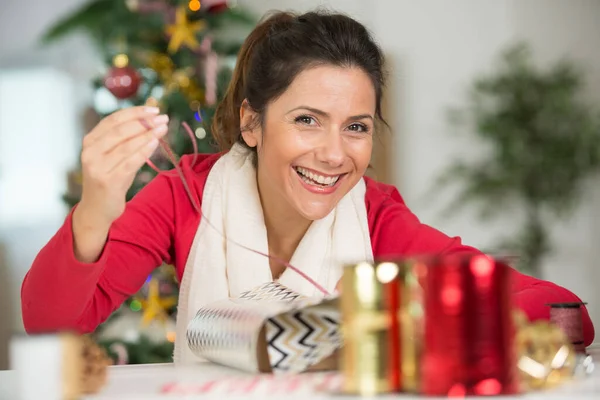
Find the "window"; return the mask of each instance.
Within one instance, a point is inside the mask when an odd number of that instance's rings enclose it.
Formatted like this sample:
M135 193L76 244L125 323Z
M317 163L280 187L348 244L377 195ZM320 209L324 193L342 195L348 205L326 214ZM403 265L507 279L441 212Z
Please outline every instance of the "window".
M67 171L77 165L80 143L78 111L76 107L72 80L65 73L49 68L0 71L0 228L5 232L12 226L26 226L37 225L64 218L66 209L61 197L66 189Z

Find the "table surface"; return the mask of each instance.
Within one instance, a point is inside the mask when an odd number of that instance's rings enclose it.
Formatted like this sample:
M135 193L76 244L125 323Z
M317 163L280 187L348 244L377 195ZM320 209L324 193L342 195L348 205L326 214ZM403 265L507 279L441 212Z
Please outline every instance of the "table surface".
M288 377L274 377L270 375L252 375L237 371L210 363L200 363L193 366L182 367L171 364L159 364L116 366L109 367L108 383L99 394L85 397L86 400L176 399L237 398L251 399L256 398L280 398L285 394L286 400L311 398L311 400L322 399L353 399L349 396L341 397L333 393L318 390L318 385L327 383L328 387L335 386L338 375L330 372L305 374ZM524 399L564 399L567 393L569 398L600 398L600 349L595 349L592 355L595 361L596 367L592 375L582 380L572 382L552 391L530 393L523 396L507 397L495 397L495 399L517 398ZM0 371L0 399L18 400L19 396L14 371ZM420 397L406 395L383 397L390 398L415 399Z

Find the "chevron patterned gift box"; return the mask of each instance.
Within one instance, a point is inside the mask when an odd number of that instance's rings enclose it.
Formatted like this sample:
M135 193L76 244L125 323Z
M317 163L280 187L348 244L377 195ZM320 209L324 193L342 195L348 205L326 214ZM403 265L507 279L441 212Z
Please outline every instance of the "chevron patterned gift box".
M343 344L339 327L340 315L337 297L315 298L302 296L276 282L268 282L252 290L242 293L239 297L227 299L213 303L199 310L196 315L190 322L187 329L187 342L192 352L201 358L220 364L250 372L300 373L324 360Z

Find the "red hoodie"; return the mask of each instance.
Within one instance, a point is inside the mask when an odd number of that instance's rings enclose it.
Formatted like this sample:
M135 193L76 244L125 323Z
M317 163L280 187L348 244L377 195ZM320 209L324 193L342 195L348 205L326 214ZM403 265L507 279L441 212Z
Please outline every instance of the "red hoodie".
M176 175L162 174L147 185L129 202L123 215L112 225L106 245L99 259L91 264L81 263L74 257L71 211L60 229L41 250L35 259L22 284L22 310L26 332L36 333L71 329L84 333L91 332L126 300L140 289L151 272L164 262L174 265L180 282L190 249L200 221L200 216L193 208L180 179ZM460 238L452 238L437 230L420 222L408 208L394 187L365 178L367 187L365 199L374 258L431 254L474 253L476 249L462 244ZM566 289L552 283L536 279L513 270L513 302L533 320L549 318L549 308L544 304L559 302L581 302L579 298ZM180 163L197 203L201 204L204 186L209 172L220 155L199 155L199 160L193 167L189 156L183 157ZM584 341L587 346L594 340L594 329L586 308L583 308Z

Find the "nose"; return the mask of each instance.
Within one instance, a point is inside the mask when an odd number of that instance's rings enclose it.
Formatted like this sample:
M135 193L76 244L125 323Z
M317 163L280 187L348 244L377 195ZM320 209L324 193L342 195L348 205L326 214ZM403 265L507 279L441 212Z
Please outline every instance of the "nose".
M344 162L345 156L346 156L344 147L343 138L339 131L333 129L323 134L323 139L318 147L316 152L318 161L327 165L330 167L335 168L341 166Z

